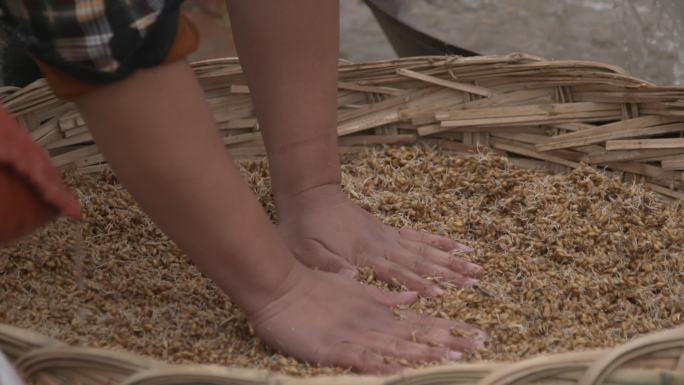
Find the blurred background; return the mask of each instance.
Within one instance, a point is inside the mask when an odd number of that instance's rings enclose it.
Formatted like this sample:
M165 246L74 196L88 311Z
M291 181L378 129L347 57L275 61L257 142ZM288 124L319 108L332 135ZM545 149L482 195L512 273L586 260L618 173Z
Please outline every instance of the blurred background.
M524 52L548 58L593 60L619 65L640 78L664 85L684 85L684 0L370 0L380 5L398 20L408 26L451 44L482 54L505 54L513 52ZM341 0L341 57L354 61L361 61L397 57L395 51L367 5L362 0ZM230 32L230 23L223 0L189 0L185 7L200 28L203 38L203 46L191 59L200 59L236 55Z
M551 59L570 59L591 60L618 65L639 78L662 85L684 85L684 0L340 0L341 20L340 56L353 62L390 58L417 55L468 54L503 55L515 52L523 52ZM199 29L202 37L201 48L189 59L196 60L236 55L224 0L186 0L184 8ZM40 73L19 42L8 38L0 31L0 84L22 86L40 77Z

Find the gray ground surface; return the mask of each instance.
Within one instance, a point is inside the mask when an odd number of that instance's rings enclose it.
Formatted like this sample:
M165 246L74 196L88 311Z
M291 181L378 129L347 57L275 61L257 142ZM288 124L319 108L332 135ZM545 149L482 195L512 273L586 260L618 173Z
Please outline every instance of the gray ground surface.
M399 4L401 17L421 29L456 45L486 54L506 54L512 52L525 52L549 58L594 60L619 65L638 77L664 85L684 85L684 0L394 0ZM356 61L390 58L396 56L370 11L361 0L341 0L341 56ZM196 11L203 39L203 47L192 59L235 55L229 30L219 21ZM225 12L222 0L193 0L218 13ZM0 38L0 51L4 42Z
M583 59L600 61L622 66L634 75L659 84L684 84L684 1L680 0L419 0L396 0L400 5L400 17L425 31L462 47L486 54L503 54L519 51L557 59ZM364 60L385 58L395 56L368 9L360 0L341 0L342 24L341 54L353 60Z

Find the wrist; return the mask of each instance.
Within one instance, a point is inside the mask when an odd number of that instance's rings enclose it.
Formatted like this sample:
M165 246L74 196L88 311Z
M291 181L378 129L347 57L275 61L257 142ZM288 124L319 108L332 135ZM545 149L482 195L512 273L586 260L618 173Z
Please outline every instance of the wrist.
M248 318L262 309L291 291L306 274L307 268L295 260L288 266L280 266L276 274L266 272L266 274L241 274L232 270L228 266L229 271L224 274L221 273L214 275L214 280L221 289L230 296L231 300L239 306L246 314Z
M337 203L346 201L346 196L339 181L320 184L297 192L286 194L281 194L275 198L279 219L281 223L291 217L299 215L304 211L309 211L324 207L328 207Z
M286 143L270 143L266 140L273 193L279 215L283 214L283 210L287 211L289 207L299 202L304 195L317 195L312 192L330 190L332 185L338 188L341 182L341 174L337 143L334 126L329 129L322 129L312 135L301 137L297 140L291 139Z
M247 298L248 304L242 304L235 300L241 307L250 321L254 322L264 318L268 312L275 310L277 311L279 307L288 306L285 304L292 303L291 298L304 297L313 290L312 283L312 279L315 274L314 271L297 262L278 285L274 287L268 296L261 298L258 304L253 303L252 298Z

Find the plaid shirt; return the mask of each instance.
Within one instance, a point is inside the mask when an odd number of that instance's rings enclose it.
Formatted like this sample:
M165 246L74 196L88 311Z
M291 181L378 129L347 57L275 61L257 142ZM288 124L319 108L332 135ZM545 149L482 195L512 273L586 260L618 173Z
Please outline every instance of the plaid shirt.
M180 0L0 0L4 23L18 38L25 42L30 52L39 59L83 80L97 83L116 80L131 74L137 68L153 66L161 63L174 40L178 22Z

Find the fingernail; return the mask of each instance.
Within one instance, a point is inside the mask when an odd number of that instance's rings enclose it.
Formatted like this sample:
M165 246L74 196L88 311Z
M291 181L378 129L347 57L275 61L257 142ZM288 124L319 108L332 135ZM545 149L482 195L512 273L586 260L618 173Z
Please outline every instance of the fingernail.
M484 340L488 339L488 334L483 331L477 331L476 335L477 333L478 338L484 341Z
M473 344L474 348L478 350L483 349L485 348L485 344L483 341L479 340L474 340Z
M353 279L355 279L357 274L357 270L355 269L349 268L345 268L340 271L341 276L342 275Z
M409 305L417 301L418 297L418 293L414 291L410 291L412 292L406 292L396 293L393 301L392 302L396 305L394 306L401 305Z
M440 296L444 294L445 292L446 291L437 286L436 286L430 291L436 296Z
M464 286L466 287L470 287L474 286L480 282L478 279L474 279L470 278L464 282Z
M462 357L462 353L455 351L449 351L448 355L448 359L453 361L460 360Z
M451 251L466 253L474 251L474 249L466 245L459 245L458 247Z
M476 264L472 263L467 263L466 268L467 266L467 269L474 273L480 273L483 269L482 267Z

